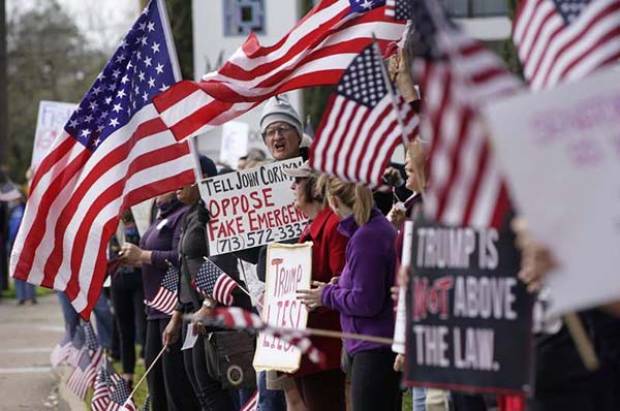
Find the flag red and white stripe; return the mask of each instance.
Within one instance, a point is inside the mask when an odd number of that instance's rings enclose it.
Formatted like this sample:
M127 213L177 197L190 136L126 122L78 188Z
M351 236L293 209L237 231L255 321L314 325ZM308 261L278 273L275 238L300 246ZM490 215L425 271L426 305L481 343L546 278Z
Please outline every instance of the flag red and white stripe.
M570 2L555 0L522 0L514 23L513 39L517 47L519 56L524 68L524 75L534 90L549 88L562 81L579 79L600 67L616 61L620 56L620 0L575 0Z
M520 84L512 74L506 70L499 58L477 41L468 37L449 23L442 11L438 16L435 9L435 18L442 18L435 26L420 24L417 41L421 44L421 52L414 62L414 74L422 88L423 96L421 131L422 137L430 143L428 188L424 200L425 213L439 222L451 225L469 225L483 227L500 225L510 205L507 190L489 143L488 134L479 115L480 107L503 95L513 92ZM432 21L425 7L437 7L435 3L423 0L412 21Z
M83 318L88 318L100 292L106 273L106 249L109 240L116 229L121 211L140 202L194 181L193 159L187 144L179 144L161 120L150 100L157 89L146 86L137 78L145 61L136 57L143 46L152 49L147 37L159 42L158 57L168 53L169 58L157 60L157 75L153 63L149 63L155 77L163 83L180 77L162 0L153 0L138 19L81 103L65 128L37 169L33 180L25 213L11 256L11 272L14 277L35 284L63 291ZM147 23L154 23L154 32L146 29Z
M88 348L84 347L81 351L77 366L69 378L66 385L68 389L81 399L85 398L87 390L93 385L96 377L99 366L104 358L102 349L100 348L96 349L94 353L90 352Z
M202 133L212 126L220 125L244 113L272 96L305 87L336 84L353 58L372 41L373 33L382 49L391 42L400 39L404 29L404 23L385 16L385 5L361 12L359 5L348 0L322 0L282 38L272 46L262 46L255 35L251 34L245 42L218 71L206 74L199 83L186 81L179 83L153 101L163 119L179 140ZM366 2L372 4L374 0Z
M252 396L242 407L240 411L257 411L258 409L258 401L259 393L257 390Z
M341 179L376 187L383 184L382 176L396 146L406 141L411 141L417 134L419 119L410 105L398 94L392 94L385 83L382 59L371 44L355 58L343 76L336 90L330 97L326 110L310 150L310 164L312 168L321 172L336 176Z
M105 411L110 403L111 387L110 370L111 366L107 362L101 366L98 372L95 380L93 398L92 396L91 407L92 411Z

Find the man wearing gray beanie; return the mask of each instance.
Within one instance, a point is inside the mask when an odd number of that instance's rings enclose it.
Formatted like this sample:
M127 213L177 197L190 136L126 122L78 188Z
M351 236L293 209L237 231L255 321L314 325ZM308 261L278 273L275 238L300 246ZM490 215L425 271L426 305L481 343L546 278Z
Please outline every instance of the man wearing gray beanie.
M296 157L302 155L300 149L303 133L303 126L300 116L292 106L286 96L282 95L269 99L265 106L259 123L263 140L269 151L275 160L284 160Z

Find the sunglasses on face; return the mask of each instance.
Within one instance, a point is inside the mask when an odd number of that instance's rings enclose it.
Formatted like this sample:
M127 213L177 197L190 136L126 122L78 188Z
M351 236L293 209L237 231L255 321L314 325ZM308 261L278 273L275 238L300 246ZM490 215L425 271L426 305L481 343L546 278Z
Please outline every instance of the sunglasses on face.
M267 137L271 138L275 137L278 132L281 135L286 135L284 134L288 133L294 129L292 126L286 125L280 125L280 126L269 128L263 133L263 137Z

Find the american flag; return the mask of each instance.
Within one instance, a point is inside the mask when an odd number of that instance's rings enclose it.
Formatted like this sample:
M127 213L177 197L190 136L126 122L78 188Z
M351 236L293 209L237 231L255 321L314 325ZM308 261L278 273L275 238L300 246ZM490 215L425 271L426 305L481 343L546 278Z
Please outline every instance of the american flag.
M275 327L266 323L257 315L238 307L220 307L214 309L207 321L208 325L218 326L231 329L248 330L254 330L259 331L280 339L295 347L308 356L309 360L321 366L325 365L325 355L313 346L306 332L303 330Z
M65 132L55 140L51 149L38 167L32 183L26 211L11 259L11 272L14 277L35 284L64 291L82 317L87 319L99 295L106 273L106 244L116 229L121 211L140 202L194 181L193 160L187 144L178 144L159 117L151 102L152 98L180 78L176 57L162 0L152 0L138 18L65 126Z
M162 279L159 289L152 301L145 301L148 306L167 314L171 315L174 311L177 301L177 290L179 275L179 271L174 265L170 264L168 269Z
M110 401L108 404L106 411L137 411L136 405L130 397L131 393L126 381L121 376L114 372L111 376L110 397Z
M257 411L258 409L259 392L255 390L255 392L248 401L244 404L240 410L241 411Z
M620 56L620 0L522 0L514 24L513 39L517 47L519 56L524 66L524 74L533 89L537 90L552 87L561 81L579 79L602 66L617 61Z
M99 366L104 358L102 349L99 345L95 334L91 324L87 323L83 326L85 334L85 342L80 351L79 359L76 367L67 382L67 388L80 398L84 399L88 388L93 385Z
M396 20L407 20L411 19L412 15L412 2L417 0L386 0L386 4L385 9L386 16L392 18Z
M336 84L344 71L354 57L371 42L373 32L382 47L400 38L404 29L404 22L398 22L385 16L384 5L386 0L322 0L282 38L272 46L262 46L255 34L250 34L246 41L220 69L205 75L201 82L181 82L153 101L163 119L178 139L200 134L213 126L217 126L242 114L271 97L288 91L311 86Z
M426 214L442 223L454 225L471 225L480 227L499 226L510 205L505 185L499 171L478 111L479 107L500 96L514 91L520 84L504 67L500 59L475 40L468 37L450 23L444 11L437 2L427 0L415 1L413 20L415 27L407 43L415 48L410 55L415 56L414 75L421 86L424 96L421 129L422 137L431 143L429 157L430 166L428 188L424 203Z
M403 136L409 142L416 134L419 121L418 117L409 104L386 83L383 62L376 48L371 44L358 55L344 73L335 91L330 98L322 120L310 150L310 164L312 168L345 180L366 184L374 187L382 184L382 175L397 145L403 143Z
M214 263L210 259L205 259L204 263L200 267L196 275L195 282L195 286L200 292L213 297L219 303L230 306L233 302L233 291L238 285L236 281L229 276Z
M149 395L147 395L146 399L142 407L141 406L141 411L151 411L152 407L152 397Z
M91 402L91 407L92 411L105 411L110 403L111 386L112 384L110 369L111 371L112 367L107 358L99 369L95 380L93 396Z
M72 340L69 332L65 332L65 333L61 341L55 346L50 355L50 362L53 367L58 367L63 361L67 360L72 350Z

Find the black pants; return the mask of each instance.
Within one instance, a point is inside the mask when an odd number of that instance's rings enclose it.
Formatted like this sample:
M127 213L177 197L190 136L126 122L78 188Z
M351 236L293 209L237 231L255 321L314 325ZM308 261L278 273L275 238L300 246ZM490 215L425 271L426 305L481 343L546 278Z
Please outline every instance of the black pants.
M223 389L219 381L212 378L208 373L204 345L205 341L203 336L199 336L193 348L183 351L183 358L187 375L193 388L194 392L203 411L236 411L234 405L231 391ZM183 327L183 341L185 338L189 322L184 322Z
M120 352L123 372L129 374L133 374L136 360L135 349L136 342L144 347L145 333L145 317L144 296L140 271L131 273L117 273L112 280L112 300L115 316L119 331L120 341Z
M200 407L184 368L183 355L181 351L182 342L179 338L176 344L171 345L148 375L147 379L152 411L199 411ZM163 347L162 340L162 334L170 319L147 320L147 327L145 351L145 364L148 369Z
M295 382L305 405L308 411L338 411L346 409L345 398L345 374L339 369L332 369L299 377L295 377Z
M401 410L402 394L399 387L400 374L393 370L395 354L386 350L370 350L357 353L350 357L350 367L352 411L368 411L383 410L390 411Z

